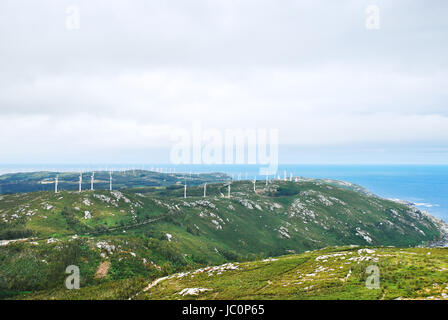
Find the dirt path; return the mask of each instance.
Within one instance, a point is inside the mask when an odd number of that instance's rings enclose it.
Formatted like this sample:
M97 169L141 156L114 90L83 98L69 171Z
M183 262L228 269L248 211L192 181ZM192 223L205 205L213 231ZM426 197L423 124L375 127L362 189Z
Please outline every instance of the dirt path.
M100 263L96 272L94 276L95 278L100 279L106 277L108 273L110 266L110 261L104 261Z

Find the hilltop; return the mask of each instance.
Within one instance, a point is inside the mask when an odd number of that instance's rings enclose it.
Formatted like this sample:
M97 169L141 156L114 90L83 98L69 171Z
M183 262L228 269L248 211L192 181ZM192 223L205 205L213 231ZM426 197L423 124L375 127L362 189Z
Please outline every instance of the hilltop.
M109 190L109 185L110 173L112 173L113 181L113 188L116 190L126 188L169 186L179 184L198 185L207 182L211 182L226 181L230 179L227 175L220 173L207 173L195 174L173 173L162 173L144 170L124 170L122 171L95 171L94 176L94 186L95 190ZM56 172L42 171L40 172L35 172L13 173L0 175L0 193L6 194L30 192L41 191L53 191L55 178L58 176L58 182L59 190L79 190L79 172ZM90 191L92 171L87 172L83 172L82 189Z
M126 280L110 281L73 291L61 289L46 290L33 294L23 295L22 299L96 299L171 300L188 299L237 300L314 299L386 300L397 299L448 299L448 249L444 248L433 249L423 248L404 249L385 247L370 247L349 246L345 247L331 247L295 255L289 255L249 262L238 262L200 268L159 277L140 277ZM374 279L369 278L374 275L368 268L377 268L378 281L376 287Z
M350 246L339 248L328 248L297 255L291 255L244 263L231 263L215 267L203 268L189 272L179 273L150 282L132 298L137 299L222 299L226 300L269 299L411 299L448 299L448 249L405 249ZM369 265L378 267L379 282L377 289L368 278L373 274L368 271Z
M329 246L357 245L411 247L431 244L443 240L446 234L444 223L409 205L379 198L356 185L332 180L301 179L295 182L277 180L266 185L264 181L257 181L255 193L251 181L234 181L231 186L231 197L227 197L228 183L215 183L207 185L207 196L203 197L203 186L190 186L184 199L182 186L148 187L110 191L105 190L76 192L72 191L23 193L0 196L0 246L0 292L4 297L29 292L56 290L62 286L66 267L72 264L80 266L82 277L82 286L88 288L111 286L114 298L125 298L141 279L152 280L177 272L184 272L212 265L258 260L288 254L296 254Z

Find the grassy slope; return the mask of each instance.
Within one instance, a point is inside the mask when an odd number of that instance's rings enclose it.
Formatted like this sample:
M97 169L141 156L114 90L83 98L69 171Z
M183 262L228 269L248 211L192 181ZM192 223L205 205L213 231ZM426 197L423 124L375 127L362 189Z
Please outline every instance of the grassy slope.
M277 259L236 264L237 269L219 272L203 271L179 276L175 275L139 295L138 299L190 299L194 298L207 299L366 299L425 298L429 297L448 298L448 249L412 249L378 248L366 251L359 248L331 248L297 255L284 256ZM365 284L368 276L366 270L369 265L377 265L380 271L380 289L368 289ZM179 295L184 288L203 288L212 289L197 295Z
M188 190L189 198L183 199L183 190L177 189L145 190L139 189L120 192L99 191L78 193L65 191L58 194L43 192L0 196L0 238L7 239L4 235L10 229L27 229L33 231L36 237L55 237L73 234L89 234L103 230L131 227L157 217L169 217L162 221L130 229L129 234L139 235L147 232L170 231L183 238L188 230L191 235L224 244L243 253L266 252L274 250L276 254L286 253L290 250L301 251L331 245L356 244L411 246L438 239L441 235L436 221L417 209L362 193L333 186L319 182L278 182L267 187L259 182L258 191L254 194L251 182L235 182L232 186L232 195L230 199L223 197L226 187L222 184L209 185L207 198L200 197L202 187L192 187Z
M0 234L7 234L11 230L31 230L37 238L2 246L0 252L0 291L5 296L25 291L56 290L63 284L66 266L71 264L80 265L83 287L112 286L117 283L117 298L126 295L127 285L131 291L138 287L132 280L142 276L147 281L170 273L233 261L245 261L321 248L330 245L380 245L413 246L438 239L441 235L437 222L420 211L401 204L374 197L353 187L332 182L314 181L286 182L277 181L267 187L260 181L254 194L252 182L233 182L231 199L223 197L227 189L224 184L208 185L208 198L202 198L202 187L189 187L187 199L183 199L183 190L175 188L137 189L118 192L101 191L77 193L64 191L58 194L43 192L0 196ZM110 260L111 264L107 277L97 280L94 275L99 263ZM156 217L163 217L162 220L135 226ZM92 216L85 220L86 211Z
M356 299L448 299L448 249L430 249L424 248L402 249L385 247L364 249L360 247L333 247L301 254L283 256L278 258L242 263L228 264L213 268L203 268L193 271L174 274L156 283L153 278L149 279L138 278L100 284L95 286L70 291L61 289L42 292L21 297L27 299L199 299ZM365 286L368 275L366 271L369 265L379 266L380 274L379 289L370 289ZM208 289L202 293L181 294L182 290L194 288Z

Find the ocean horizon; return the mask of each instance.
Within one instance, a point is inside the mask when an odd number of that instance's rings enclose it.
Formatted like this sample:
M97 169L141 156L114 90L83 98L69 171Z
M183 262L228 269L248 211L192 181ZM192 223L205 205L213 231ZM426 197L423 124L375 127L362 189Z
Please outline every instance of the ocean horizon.
M325 178L345 181L357 184L367 189L378 196L389 199L399 199L414 203L416 207L448 222L448 181L448 165L326 165L320 164L316 165L298 164L279 164L277 174L283 178L285 170L289 178L290 172L295 176L310 178ZM35 171L58 171L62 172L69 171L112 170L140 169L147 170L192 173L223 172L236 179L264 179L264 176L259 175L259 165L183 165L161 164L115 164L111 165L103 164L88 165L76 164L56 164L46 165L34 164L12 165L0 165L0 174Z

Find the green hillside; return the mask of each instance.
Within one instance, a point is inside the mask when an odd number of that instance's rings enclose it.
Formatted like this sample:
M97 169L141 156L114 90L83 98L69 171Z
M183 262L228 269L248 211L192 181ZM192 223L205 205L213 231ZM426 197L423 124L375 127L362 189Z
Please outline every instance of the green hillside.
M257 182L255 193L251 181L234 181L231 186L231 197L227 197L228 187L226 183L207 184L207 196L203 198L203 186L194 186L187 188L187 198L183 199L184 191L182 186L146 187L116 191L84 191L80 193L72 191L23 193L0 196L0 268L0 294L5 298L32 292L59 292L63 286L67 265L80 266L82 290L65 294L89 296L89 290L101 287L104 293L97 298L125 298L139 288L138 282L151 280L177 272L183 272L218 264L252 261L288 254L294 254L330 246L356 245L411 247L443 240L445 236L445 225L422 211L407 205L379 198L356 186L344 182L302 179L297 182L275 181L267 185L261 181Z
M424 248L405 249L382 247L368 247L351 246L347 247L332 247L296 255L289 255L250 262L224 264L212 267L205 267L157 278L136 277L131 279L105 282L75 290L66 290L59 288L21 296L22 299L108 299L163 300L191 299L249 300L253 299L268 300L282 299L286 300L329 299L371 300L410 299L448 299L448 249ZM378 268L378 281L375 287L375 281L371 278L374 274L368 271L373 266Z
M161 173L144 170L127 170L123 171L112 171L113 185L114 189L145 187L167 186L182 183L180 184L198 185L207 182L227 181L229 178L226 174L218 173L188 174L178 173ZM7 194L24 192L47 191L53 191L55 178L58 176L58 185L60 190L79 190L79 172L51 172L43 171L41 172L35 172L13 173L0 175L0 193ZM110 171L95 171L94 176L94 186L95 190L109 190ZM82 190L90 190L92 172L82 172Z
M448 249L411 249L344 247L346 248L329 248L297 255L290 255L277 258L245 263L228 264L215 267L195 270L191 272L171 275L165 279L160 279L150 282L132 298L139 299L222 299L226 300L253 299L366 299L448 299ZM378 266L378 285L376 289L373 280L368 279L372 274L367 271L369 266Z

